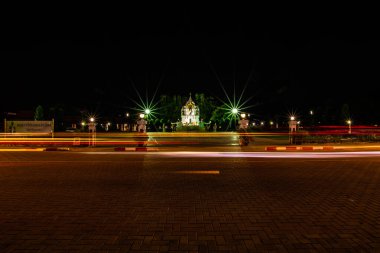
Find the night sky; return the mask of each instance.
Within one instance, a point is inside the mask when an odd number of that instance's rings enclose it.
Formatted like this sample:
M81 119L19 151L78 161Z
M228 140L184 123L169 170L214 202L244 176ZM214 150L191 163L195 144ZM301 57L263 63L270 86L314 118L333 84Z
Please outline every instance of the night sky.
M105 108L112 110L124 110L133 105L132 100L137 98L133 84L143 97L152 98L156 89L158 96L162 94L176 94L184 96L201 92L226 101L221 85L232 97L234 90L238 97L244 89L243 99L251 99L249 104L256 105L249 110L259 116L278 114L283 115L290 111L303 112L329 106L340 108L342 104L348 104L353 118L364 123L380 123L379 74L379 34L373 18L348 16L339 18L316 17L308 18L307 13L297 19L255 19L255 12L217 12L185 10L178 12L137 12L130 10L121 16L101 19L86 18L78 19L12 19L1 31L0 57L1 67L0 73L1 91L0 110L5 111L33 109L40 104L47 107L59 103L82 109Z

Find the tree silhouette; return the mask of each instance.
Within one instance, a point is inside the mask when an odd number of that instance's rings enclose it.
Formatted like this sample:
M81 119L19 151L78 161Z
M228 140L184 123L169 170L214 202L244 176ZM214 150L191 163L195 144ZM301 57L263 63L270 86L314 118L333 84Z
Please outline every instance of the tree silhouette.
M42 106L40 105L39 104L36 108L34 116L34 120L43 120L44 116L44 111Z

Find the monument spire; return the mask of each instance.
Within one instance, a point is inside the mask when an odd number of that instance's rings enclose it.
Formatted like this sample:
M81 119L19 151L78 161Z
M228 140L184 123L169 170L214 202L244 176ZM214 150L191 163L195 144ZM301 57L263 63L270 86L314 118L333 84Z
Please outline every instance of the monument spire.
M189 92L189 98L185 105L182 108L181 112L182 124L186 126L192 125L193 126L198 126L199 124L199 108L197 107L192 99L191 94L191 92Z

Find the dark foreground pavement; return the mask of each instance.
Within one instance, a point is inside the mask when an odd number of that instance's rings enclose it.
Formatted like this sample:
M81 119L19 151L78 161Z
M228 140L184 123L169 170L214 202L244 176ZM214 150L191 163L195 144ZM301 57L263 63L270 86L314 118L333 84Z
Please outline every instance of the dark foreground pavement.
M380 158L285 159L241 158L173 158L152 154L88 154L76 152L0 152L0 252L379 252L380 245Z

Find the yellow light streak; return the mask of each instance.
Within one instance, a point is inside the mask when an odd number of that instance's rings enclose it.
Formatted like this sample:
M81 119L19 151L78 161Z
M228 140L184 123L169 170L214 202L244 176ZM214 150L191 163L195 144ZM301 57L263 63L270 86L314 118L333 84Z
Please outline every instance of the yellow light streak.
M0 149L0 152L11 152L9 151L14 152L21 151L26 152L24 151L36 152L45 151L45 148L34 148L36 149L31 148L27 149L21 148L15 148L13 149Z
M215 175L220 174L220 171L218 170L189 170L185 171L177 171L173 173L180 174L217 174Z

